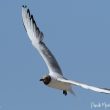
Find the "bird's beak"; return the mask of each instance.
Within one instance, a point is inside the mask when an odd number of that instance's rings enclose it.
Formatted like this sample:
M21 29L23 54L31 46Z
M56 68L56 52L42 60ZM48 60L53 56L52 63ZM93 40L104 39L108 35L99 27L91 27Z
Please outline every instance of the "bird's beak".
M41 78L40 81L41 81L45 80Z

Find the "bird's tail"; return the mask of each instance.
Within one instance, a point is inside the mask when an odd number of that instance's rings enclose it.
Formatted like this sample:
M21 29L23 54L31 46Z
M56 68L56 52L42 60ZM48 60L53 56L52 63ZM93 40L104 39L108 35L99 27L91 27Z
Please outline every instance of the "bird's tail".
M75 92L73 90L71 85L68 91L70 93L75 96L76 96Z

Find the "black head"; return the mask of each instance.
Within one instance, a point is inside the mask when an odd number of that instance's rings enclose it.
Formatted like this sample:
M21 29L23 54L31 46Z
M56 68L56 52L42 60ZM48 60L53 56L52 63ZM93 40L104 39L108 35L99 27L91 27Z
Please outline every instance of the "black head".
M42 80L44 84L47 85L51 82L51 77L48 75L40 79L41 82Z

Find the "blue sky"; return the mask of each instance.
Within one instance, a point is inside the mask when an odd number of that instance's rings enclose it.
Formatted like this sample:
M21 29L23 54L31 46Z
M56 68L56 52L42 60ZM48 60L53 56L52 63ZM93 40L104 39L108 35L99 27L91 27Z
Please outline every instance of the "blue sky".
M38 80L45 74L49 72L44 62L41 57L31 44L30 40L29 40L22 24L21 11L21 6L26 4L30 9L33 14L36 21L38 25L44 34L44 40L59 62L64 73L67 78L92 85L100 87L106 87L110 88L110 0L103 1L105 0L54 0L56 1L48 0L32 0L24 1L26 0L13 1L15 0L9 1L3 0L0 4L0 52L0 110L42 110L46 109L59 110L69 110L73 109L82 110L82 109L86 110L91 109L91 103L99 103L105 102L106 104L110 104L110 95L102 94L89 91L83 89L78 87L74 87L74 89L76 96L69 94L65 97L62 93L62 91L52 89L45 86ZM99 110L105 110L102 106Z

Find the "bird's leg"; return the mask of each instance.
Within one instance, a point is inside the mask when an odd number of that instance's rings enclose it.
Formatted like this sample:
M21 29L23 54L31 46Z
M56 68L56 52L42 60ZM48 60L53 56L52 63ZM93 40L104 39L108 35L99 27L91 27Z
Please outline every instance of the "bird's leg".
M63 90L63 94L66 96L67 95L67 91L65 90Z

